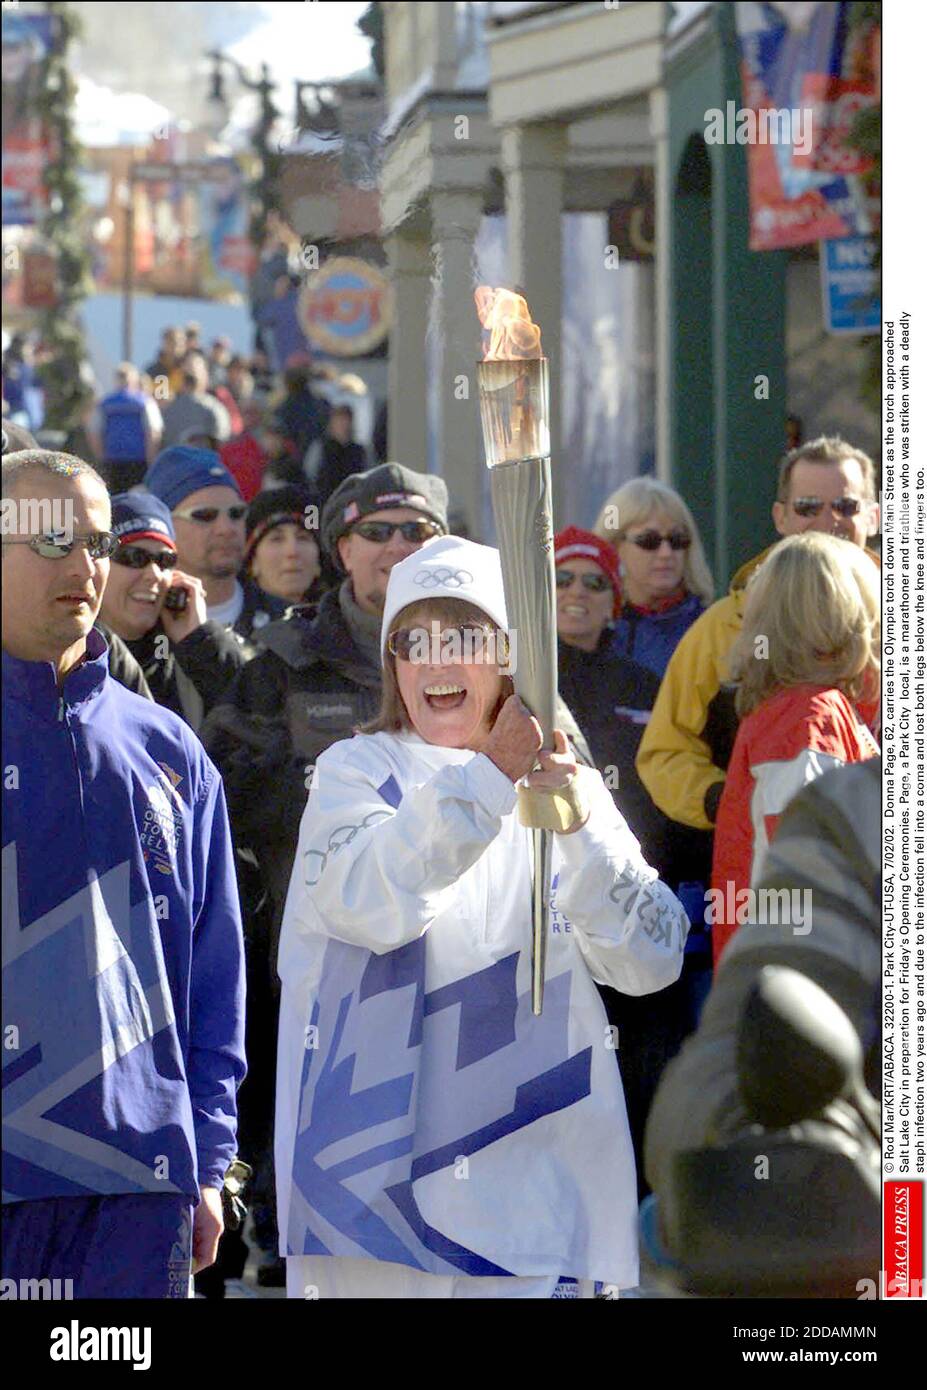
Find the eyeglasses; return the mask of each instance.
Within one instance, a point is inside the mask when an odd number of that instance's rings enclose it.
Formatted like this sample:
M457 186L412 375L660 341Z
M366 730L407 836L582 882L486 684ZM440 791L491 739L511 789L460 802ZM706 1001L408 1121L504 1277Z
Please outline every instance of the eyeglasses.
M174 517L192 521L205 525L214 523L220 515L225 515L232 521L241 521L245 516L247 509L245 504L236 504L226 507L200 507L189 509L177 510L173 513Z
M812 518L817 517L825 506L829 505L833 516L848 519L857 516L863 505L862 499L848 496L836 499L827 504L822 499L813 496L794 499L792 505L796 514L804 518Z
M175 568L178 562L178 555L176 551L164 550L157 552L149 551L140 546L126 545L119 545L113 555L114 563L133 569L142 570L149 565L153 565L162 570L169 570Z
M417 660L424 664L441 664L442 653L449 659L460 657L468 661L488 654L504 666L508 657L508 637L491 626L465 623L446 627L439 634L422 627L397 629L387 638L387 650L402 661Z
M412 520L399 523L379 521L360 522L352 528L350 534L358 534L368 541L379 544L384 544L390 540L396 531L400 532L405 540L411 543L423 543L435 536L444 534L443 528L434 521Z
M109 558L118 546L118 539L110 532L95 532L80 536L76 535L68 539L61 538L61 533L54 532L17 541L4 540L2 544L27 544L37 554L43 558L54 560L66 558L77 545L85 549L92 560L99 560Z
M690 535L684 529L675 529L666 535L663 535L653 528L643 532L636 536L627 536L626 539L639 548L648 552L654 552L660 549L663 542L667 541L674 552L688 549L692 544Z
M567 589L573 584L574 580L578 578L584 588L593 593L600 593L613 588L612 584L604 574L588 572L578 575L571 570L557 568L556 573L556 585L558 589Z

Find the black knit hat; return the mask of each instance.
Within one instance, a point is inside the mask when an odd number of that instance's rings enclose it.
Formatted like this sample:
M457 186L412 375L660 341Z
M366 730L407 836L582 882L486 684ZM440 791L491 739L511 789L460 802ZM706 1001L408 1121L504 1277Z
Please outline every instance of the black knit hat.
M340 566L337 548L337 540L347 533L356 522L372 513L402 507L414 509L440 525L446 534L448 527L447 511L448 493L444 480L439 475L419 473L397 463L385 463L366 472L353 474L344 480L328 499L321 517L321 533L323 545L334 562Z
M262 490L251 501L246 516L246 560L250 558L258 544L271 530L280 525L294 522L305 526L318 538L318 500L309 489L298 485L287 485L282 487Z

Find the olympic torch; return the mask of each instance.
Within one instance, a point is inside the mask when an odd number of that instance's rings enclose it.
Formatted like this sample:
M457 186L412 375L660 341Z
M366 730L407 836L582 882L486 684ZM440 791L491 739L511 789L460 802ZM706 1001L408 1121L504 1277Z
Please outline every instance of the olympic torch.
M532 323L525 298L510 291L479 287L475 295L480 322L488 335L488 349L477 369L482 426L510 628L517 632L517 664L512 676L517 693L542 727L544 749L552 749L557 689L557 647L551 485L548 360L541 356L540 329ZM553 831L567 829L575 817L575 804L568 795L532 793L524 784L518 788L520 823L532 829L534 860L532 895L532 1010L537 1016L542 1012L546 950L549 927Z

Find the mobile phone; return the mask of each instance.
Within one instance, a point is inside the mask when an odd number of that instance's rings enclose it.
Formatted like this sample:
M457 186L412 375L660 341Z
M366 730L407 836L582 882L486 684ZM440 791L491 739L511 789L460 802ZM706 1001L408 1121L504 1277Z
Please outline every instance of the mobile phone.
M188 608L189 594L187 588L175 584L169 588L164 600L164 607L174 613L184 612Z

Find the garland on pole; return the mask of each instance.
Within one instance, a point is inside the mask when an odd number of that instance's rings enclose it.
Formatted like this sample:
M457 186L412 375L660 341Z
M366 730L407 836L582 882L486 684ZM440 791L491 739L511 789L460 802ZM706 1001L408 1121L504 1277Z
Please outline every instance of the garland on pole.
M84 206L78 171L81 150L75 134L73 114L77 85L67 65L68 47L81 33L80 20L68 4L49 0L45 7L56 23L54 38L44 64L36 108L46 127L50 158L43 175L48 195L48 208L39 230L56 262L56 305L41 312L38 331L50 357L39 370L46 395L46 421L49 427L68 432L76 428L94 391L81 373L86 356L83 333L77 318L77 308L93 287L82 221Z

